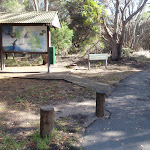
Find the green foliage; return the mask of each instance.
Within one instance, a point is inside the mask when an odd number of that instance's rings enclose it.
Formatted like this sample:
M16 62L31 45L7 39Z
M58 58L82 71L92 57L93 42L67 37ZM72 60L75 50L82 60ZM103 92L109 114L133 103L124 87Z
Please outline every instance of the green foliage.
M93 0L85 0L85 5L83 7L82 15L86 17L85 24L90 25L90 23L93 27L91 28L96 31L98 31L98 27L100 26L100 22L101 24L103 20L102 21L102 17L105 18L107 16L106 13L105 7L103 5L99 5L98 2L99 1Z
M80 49L83 53L84 55L86 52L86 50L91 50L89 51L97 53L102 52L102 51L105 47L105 45L106 44L102 43L101 39L98 35L94 35L85 40L80 43Z
M102 64L101 60L99 63L100 67Z
M66 24L68 23L62 22L61 25L61 29L51 29L52 45L55 46L56 50L56 54L60 54L72 45L73 31L74 30L69 29L68 25Z
M72 42L72 46L70 50L70 53L85 52L89 50L86 50L90 47L92 47L92 49L96 49L97 47L97 46L99 47L102 45L97 41L101 41L100 36L100 26L98 26L98 21L96 22L86 23L87 19L88 21L88 16L84 13L87 13L86 6L88 7L88 1L82 0L81 1L75 0L70 0L66 2L65 7L65 14L66 14L64 18L65 18L69 25L70 29L73 29L74 33L74 36ZM94 12L95 7L91 6ZM91 10L89 10L90 12L88 13L91 13ZM96 19L97 15L96 17L95 15L95 21ZM96 45L96 48L95 47L94 45Z
M121 54L123 58L124 57L130 57L131 53L133 53L133 50L130 48L124 48L123 46Z
M94 0L83 0L85 1L80 1L79 3L81 6L81 14L84 19L83 22L82 26L87 29L85 30L85 35L83 35L84 39L83 38L79 38L84 40L80 41L80 45L79 43L80 49L83 53L84 52L88 51L90 48L90 51L100 50L104 49L104 44L101 39L102 28L101 24L102 22L102 18L105 18L107 16L106 11L104 6L99 4L98 1Z
M25 9L25 5L20 3L18 0L6 0L8 1L3 1L1 5L3 10L7 12L20 12L24 10Z

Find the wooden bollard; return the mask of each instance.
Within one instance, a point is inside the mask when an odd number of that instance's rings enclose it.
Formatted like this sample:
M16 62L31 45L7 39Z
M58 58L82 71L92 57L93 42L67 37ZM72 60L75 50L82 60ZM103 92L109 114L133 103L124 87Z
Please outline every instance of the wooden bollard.
M46 136L48 136L52 133L54 126L54 108L50 106L44 106L40 108L40 135L42 138Z
M105 103L105 92L99 91L101 92L96 92L96 116L99 117L103 117L104 115L104 111L105 107L104 109L105 105L104 107Z

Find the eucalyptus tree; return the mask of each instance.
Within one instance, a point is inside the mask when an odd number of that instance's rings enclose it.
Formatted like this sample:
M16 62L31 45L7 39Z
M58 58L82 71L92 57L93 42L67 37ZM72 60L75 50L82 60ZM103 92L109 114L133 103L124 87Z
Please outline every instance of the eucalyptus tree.
M138 19L138 24L136 28L135 37L136 37L134 42L135 42L134 44L135 48L139 48L142 47L144 49L150 49L150 13L146 12L140 17L139 21Z
M108 23L108 19L104 18L102 23L105 31L110 41L112 49L112 60L119 60L121 57L121 52L124 40L125 33L127 25L133 18L134 17L142 11L148 0L141 0L137 1L131 0L110 0L111 5L108 6L111 7L111 11L112 13L111 17L113 17L113 21L111 24L110 20Z
M65 1L66 0L60 0L62 1L58 0L29 0L30 4L31 4L34 11L50 11L55 10L55 11L60 9Z
M147 49L145 48L147 47L148 49L149 45L148 47L150 40L149 42L150 38L149 39L150 35L150 13L146 12L144 12L138 15L138 16L133 18L132 21L130 21L127 25L125 33L124 42L124 47L128 47L133 50L137 50L141 48Z

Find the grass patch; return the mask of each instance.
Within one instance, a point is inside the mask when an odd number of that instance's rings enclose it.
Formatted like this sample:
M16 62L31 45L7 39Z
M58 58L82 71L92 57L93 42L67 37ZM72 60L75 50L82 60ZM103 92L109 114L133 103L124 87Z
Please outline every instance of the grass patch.
M12 149L17 150L30 149L45 150L49 149L56 150L82 150L79 134L82 134L83 132L83 128L79 127L76 122L71 123L71 118L67 117L69 118L62 118L55 121L55 127L53 132L52 135L42 138L40 136L40 129L38 129L31 134L26 138L18 137L20 136L16 137L6 134L2 134L0 133L0 142L0 149L2 150L6 150Z
M13 136L7 134L3 135L5 134L2 135L0 132L0 137L3 137L1 138L0 139L0 149L3 150L11 150L12 149L16 150L19 149L17 150L23 149L26 144L26 141L25 140L21 138L21 139L14 138Z
M49 104L53 105L61 103L75 101L80 95L80 100L84 100L85 96L95 95L94 91L63 81L54 81L40 80L16 79L10 78L8 79L1 79L0 82L1 87L0 88L0 97L1 101L0 106L0 149L4 150L15 149L13 150L33 149L38 150L42 149L61 150L81 150L81 136L84 131L83 127L80 127L78 122L77 122L71 117L63 118L55 120L55 127L53 135L51 137L47 137L43 139L40 138L40 134L39 127L39 119L37 118L39 114L39 110L40 106L45 105L49 105Z
M30 137L30 146L32 146L32 148L36 148L40 150L52 149L57 150L82 150L82 147L79 145L81 144L79 138L80 137L74 134L77 133L82 133L81 131L81 127L78 127L74 125L71 125L70 128L68 124L69 118L62 118L55 121L55 127L52 135L48 137L46 137L42 139L40 136L40 131L39 129L33 133ZM73 132L73 133L71 132L72 130Z
M48 137L46 137L42 139L40 136L40 130L39 129L33 133L30 138L30 147L32 147L36 148L40 150L42 150L46 149L44 150L48 149L50 144L51 144L52 140L52 137L55 135L52 135Z
M11 59L11 58L9 59L5 59L5 63L6 67L10 66L8 67L17 66L34 66L42 64L42 58L41 57L32 59L26 58L22 58L24 59L16 57L15 59Z

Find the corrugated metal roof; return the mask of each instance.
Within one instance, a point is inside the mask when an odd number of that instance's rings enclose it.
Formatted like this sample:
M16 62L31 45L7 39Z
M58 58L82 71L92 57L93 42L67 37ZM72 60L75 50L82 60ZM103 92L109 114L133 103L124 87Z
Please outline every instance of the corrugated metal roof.
M57 13L57 11L53 11L45 12L46 11L41 12L31 11L33 12L28 12L14 13L10 13L0 12L0 24L7 23L9 24L14 23L30 23L28 24L33 23L44 23L52 25L52 26L60 28L61 27L60 24Z

